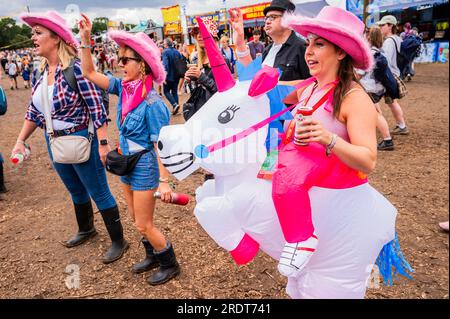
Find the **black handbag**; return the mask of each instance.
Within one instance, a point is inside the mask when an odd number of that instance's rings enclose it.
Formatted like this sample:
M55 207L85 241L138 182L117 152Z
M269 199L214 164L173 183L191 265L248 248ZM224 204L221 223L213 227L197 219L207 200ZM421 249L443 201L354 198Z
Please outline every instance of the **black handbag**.
M185 103L183 106L183 116L186 121L190 119L209 99L212 95L209 91L200 85L199 85L191 92L191 96L190 97Z
M115 149L107 154L106 163L106 170L111 173L120 176L124 176L129 174L133 171L135 167L142 155L148 152L148 150L143 150L140 152L130 155L123 155L118 152L118 149Z

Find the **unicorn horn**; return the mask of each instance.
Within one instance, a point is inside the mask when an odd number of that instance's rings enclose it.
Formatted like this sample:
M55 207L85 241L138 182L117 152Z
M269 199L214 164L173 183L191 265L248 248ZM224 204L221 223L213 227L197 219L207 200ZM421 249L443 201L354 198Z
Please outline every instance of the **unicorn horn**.
M235 85L235 81L226 63L213 38L209 32L204 24L203 20L199 17L196 18L203 39L206 53L208 57L214 78L219 92L224 92L230 89Z

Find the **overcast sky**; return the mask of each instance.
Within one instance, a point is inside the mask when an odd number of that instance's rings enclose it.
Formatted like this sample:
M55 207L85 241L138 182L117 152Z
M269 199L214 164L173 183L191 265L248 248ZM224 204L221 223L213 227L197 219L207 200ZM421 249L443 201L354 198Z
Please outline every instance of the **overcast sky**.
M105 0L74 0L70 1L62 0L0 0L0 17L10 16L16 19L19 14L26 11L27 5L31 12L44 12L48 10L55 10L62 14L69 19L75 15L69 13L77 10L77 6L81 12L85 12L92 18L106 16L112 20L123 21L127 23L137 23L141 20L146 20L150 17L157 22L162 24L162 17L160 8L182 3L186 3L186 12L188 15L217 10L224 7L224 0ZM270 2L270 0L226 0L226 7L228 8L264 2Z

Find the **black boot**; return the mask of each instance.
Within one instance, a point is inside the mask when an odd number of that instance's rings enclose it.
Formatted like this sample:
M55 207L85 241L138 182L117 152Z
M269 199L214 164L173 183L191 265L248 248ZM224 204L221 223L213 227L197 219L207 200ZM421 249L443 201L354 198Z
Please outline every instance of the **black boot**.
M176 276L180 273L180 267L178 263L174 252L173 247L169 241L167 248L160 252L154 251L155 256L160 265L160 267L157 272L147 279L147 282L151 285L159 285L164 283L168 281Z
M154 268L158 267L159 265L158 261L157 261L154 253L154 249L150 242L146 239L142 237L141 241L144 247L146 254L146 258L140 262L137 263L133 265L132 270L135 273L140 273L145 272Z
M65 241L64 245L69 248L74 247L80 245L96 235L98 234L94 226L94 218L92 205L90 201L84 204L75 204L74 202L75 213L79 229L77 234L76 234L66 242Z
M119 211L117 206L104 210L100 210L101 214L110 237L112 242L112 244L102 259L103 263L108 264L113 262L121 258L129 246L128 242L124 239L123 234L123 228L120 220L120 216Z
M4 184L4 177L3 166L3 162L0 161L0 193L6 193L7 191L7 190Z

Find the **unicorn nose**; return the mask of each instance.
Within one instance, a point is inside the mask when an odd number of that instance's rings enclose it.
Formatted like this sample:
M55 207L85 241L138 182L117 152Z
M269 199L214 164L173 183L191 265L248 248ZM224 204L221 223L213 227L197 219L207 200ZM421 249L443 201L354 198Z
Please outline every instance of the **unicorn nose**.
M202 144L195 147L194 152L196 157L201 158L203 159L208 157L209 155L209 151L207 146L206 148L206 146Z

